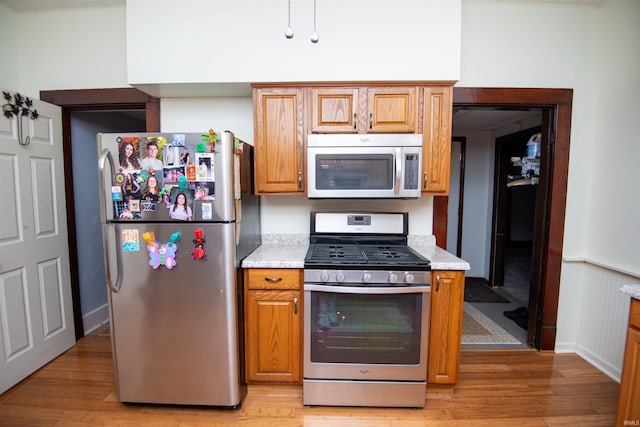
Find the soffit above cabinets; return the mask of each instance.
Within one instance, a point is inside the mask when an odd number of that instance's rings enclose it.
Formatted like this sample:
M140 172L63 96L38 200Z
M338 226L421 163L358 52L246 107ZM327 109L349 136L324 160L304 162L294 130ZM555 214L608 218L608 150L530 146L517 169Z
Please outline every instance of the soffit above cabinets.
M280 83L286 82L405 81L458 81L460 72L462 0L397 1L391 9L388 2L374 2L358 0L324 0L317 3L317 30L320 36L319 43L311 43L310 38L313 31L313 0L302 0L291 3L291 23L296 35L290 39L285 37L287 22L287 3L281 0L235 1L167 0L126 0L127 79L129 84L155 97L208 96L221 91L229 96L240 95L229 91L241 89L248 82ZM203 23L190 21L199 16L212 18Z

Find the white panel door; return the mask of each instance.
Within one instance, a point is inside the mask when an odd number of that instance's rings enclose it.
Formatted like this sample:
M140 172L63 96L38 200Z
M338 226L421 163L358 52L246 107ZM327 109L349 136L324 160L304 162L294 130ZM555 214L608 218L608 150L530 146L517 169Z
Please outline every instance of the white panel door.
M33 107L41 115L35 121L23 116L22 125L23 143L29 136L29 144L23 145L18 142L18 118L0 117L0 393L5 391L75 344L67 236L61 118L61 109L56 106L35 100ZM6 104L3 97L0 103Z

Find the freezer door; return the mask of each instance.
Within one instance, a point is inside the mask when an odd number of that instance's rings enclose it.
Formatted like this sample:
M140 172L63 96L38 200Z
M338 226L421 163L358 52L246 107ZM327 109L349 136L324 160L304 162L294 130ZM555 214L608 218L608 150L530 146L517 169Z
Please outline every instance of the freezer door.
M185 133L101 133L97 134L101 210L102 222L115 220L145 222L170 221L169 208L179 193L184 193L192 213L192 221L226 222L235 220L236 182L239 178L239 170L234 167L234 134L228 131L219 134L219 140L212 145L206 139L209 134Z
M239 356L238 303L235 262L234 224L159 224L122 223L109 225L111 247L109 251L110 273L118 285L110 290L111 330L117 390L119 401L128 402L225 406L238 407L244 393L244 386L241 382ZM171 245L160 255L161 250L150 252L143 238L144 233L154 233L156 245L167 243L177 232L181 233L175 257ZM198 228L202 228L203 248L206 253L206 259L193 259L195 233Z

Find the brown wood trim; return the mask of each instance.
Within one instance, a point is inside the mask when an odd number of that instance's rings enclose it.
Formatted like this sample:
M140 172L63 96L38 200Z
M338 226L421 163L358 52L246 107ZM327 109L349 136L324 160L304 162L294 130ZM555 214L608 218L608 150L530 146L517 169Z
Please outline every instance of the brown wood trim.
M41 91L40 96L41 100L63 107L72 107L76 108L84 106L92 106L97 105L102 106L138 103L143 104L149 102L159 102L159 99L154 97L134 88L114 88L112 89L96 89L64 90L55 90Z
M107 89L53 90L40 92L40 100L62 107L63 154L65 170L72 171L71 123L70 116L71 111L95 110L128 109L144 109L146 114L146 131L151 132L160 132L160 99L149 95L135 88L115 88ZM75 210L73 197L68 196L74 194L73 177L71 173L65 175L65 186L67 217L68 240L70 261L70 274L75 334L77 340L84 336L82 313L80 302L79 275L77 264L77 250L75 224Z
M433 196L433 233L436 239L436 246L446 249L447 241L448 208L448 196Z
M567 105L571 107L573 91L572 89L519 88L469 88L453 87L453 104L458 105L464 105L466 104L476 106L484 105L500 107L505 106L548 106Z
M549 107L551 111L550 119L553 125L553 159L551 159L549 205L546 213L548 220L545 225L546 246L544 250L544 276L541 288L543 293L541 297L542 301L537 314L541 321L536 342L540 350L553 350L555 346L556 328L564 231L570 138L573 90L569 89L497 88L467 88L453 87L453 104L457 106L493 106L497 108L510 106L529 107Z
M459 180L460 182L459 194L458 209L457 240L456 247L456 256L461 257L462 249L463 225L464 203L464 196L466 164L466 137L455 137L451 140L459 141L461 145L460 174Z
M558 104L555 119L555 139L553 147L553 160L550 173L551 182L550 191L549 219L547 237L547 249L542 300L544 309L542 313L542 330L553 328L553 331L542 335L540 344L543 349L551 349L555 348L556 328L560 281L561 273L566 201L566 188L567 190L572 106L568 104Z

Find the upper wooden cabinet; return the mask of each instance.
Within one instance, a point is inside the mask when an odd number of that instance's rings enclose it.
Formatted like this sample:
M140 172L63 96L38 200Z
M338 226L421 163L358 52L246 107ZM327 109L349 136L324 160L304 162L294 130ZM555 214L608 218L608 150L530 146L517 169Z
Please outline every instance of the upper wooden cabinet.
M276 87L278 88L253 88L254 118L255 178L256 190L258 194L290 194L294 193L305 194L304 139L304 92L302 88Z
M449 191L451 152L452 92L452 86L429 86L423 88L424 121L423 126L423 171L422 190L423 194L448 195Z
M311 108L311 118L310 129L312 133L413 133L417 132L418 90L416 86L376 87L324 87L310 88Z
M387 83L352 82L348 84L334 83L283 83L279 84L257 83L253 85L255 165L256 192L262 195L306 195L306 176L305 153L307 133L423 133L423 156L422 195L448 195L450 167L452 106L452 82L409 82Z
M359 92L358 88L311 88L311 132L316 133L356 133L358 130L358 108Z

